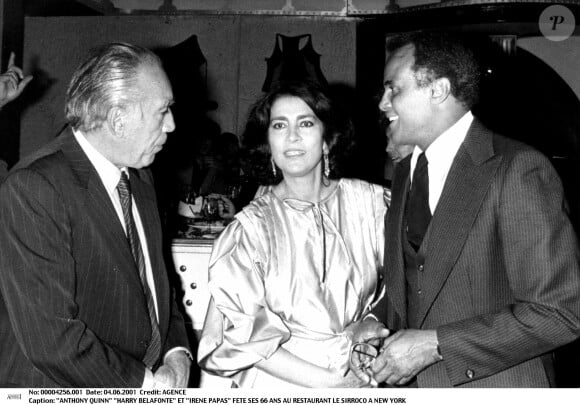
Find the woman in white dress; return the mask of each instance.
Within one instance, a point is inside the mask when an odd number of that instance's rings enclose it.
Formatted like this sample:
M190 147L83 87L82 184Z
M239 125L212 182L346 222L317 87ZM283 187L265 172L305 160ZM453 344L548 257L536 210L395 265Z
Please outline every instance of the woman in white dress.
M242 141L258 172L263 175L262 184L270 184L264 193L241 211L216 240L210 261L209 286L212 297L198 351L198 364L209 373L232 378L238 387L270 388L291 387L358 387L364 385L348 368L349 350L351 346L349 327L364 317L379 297L378 267L383 263L385 196L383 187L352 179L340 178L341 160L352 145L352 125L349 118L334 106L324 89L308 83L286 83L265 95L253 106Z

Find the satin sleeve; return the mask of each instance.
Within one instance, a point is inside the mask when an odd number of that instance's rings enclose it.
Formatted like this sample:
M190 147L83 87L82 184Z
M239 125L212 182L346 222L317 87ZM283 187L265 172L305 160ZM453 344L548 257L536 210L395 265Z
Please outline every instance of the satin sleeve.
M285 342L290 338L290 332L279 316L269 310L265 297L264 284L265 270L264 249L260 241L260 233L258 229L248 229L237 218L224 230L215 244L210 261L209 272L209 288L212 297L204 325L198 351L198 362L201 368L211 373L226 377L231 376L240 371L251 367L260 361L268 358Z
M376 247L375 251L376 263L376 270L379 275L377 286L372 302L366 307L363 315L363 319L373 310L384 296L386 292L386 286L382 280L383 269L384 265L385 230L385 222L386 214L390 206L391 200L391 189L380 187L376 185L373 185L373 198L368 199L373 202L373 208L375 224Z
M379 273L384 264L385 229L385 224L386 214L390 206L391 200L391 190L387 188L380 188L375 191L375 198L372 200L375 201L375 228L377 244L377 256L378 258L377 269Z

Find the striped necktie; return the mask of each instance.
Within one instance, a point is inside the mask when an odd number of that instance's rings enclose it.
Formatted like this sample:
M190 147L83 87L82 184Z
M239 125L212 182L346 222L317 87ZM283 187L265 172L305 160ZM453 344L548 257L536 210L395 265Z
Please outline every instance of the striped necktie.
M148 285L146 277L145 261L139 237L132 212L132 205L131 186L127 174L122 170L120 180L117 186L119 196L123 212L126 229L127 238L131 248L132 254L139 271L139 274L146 300L151 324L151 340L143 360L144 364L150 368L153 367L159 358L161 349L161 342L159 328L152 294Z

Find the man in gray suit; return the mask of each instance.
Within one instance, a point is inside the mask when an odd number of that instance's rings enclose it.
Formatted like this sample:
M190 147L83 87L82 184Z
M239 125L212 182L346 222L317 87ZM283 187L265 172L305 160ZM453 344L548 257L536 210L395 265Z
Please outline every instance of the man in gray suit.
M390 331L382 330L369 316L353 339L360 340L378 335L385 338L377 357L368 368L361 370L358 355L352 357L353 369L363 378L371 377L386 384L425 387L546 387L554 385L553 350L580 337L580 273L577 241L567 214L561 182L548 160L532 148L494 133L485 127L470 111L478 97L479 69L473 54L460 40L444 34L415 33L401 36L391 41L384 74L384 95L379 105L390 123L389 134L396 143L415 145L413 153L396 166L391 205L387 215L384 278L385 294L373 313Z
M99 48L75 71L66 95L66 116L71 128L39 151L17 164L0 189L0 290L2 299L0 303L0 387L186 387L188 380L191 356L183 319L177 308L163 260L161 226L150 174L146 169L175 127L170 107L173 100L171 87L157 56L147 49L117 42Z

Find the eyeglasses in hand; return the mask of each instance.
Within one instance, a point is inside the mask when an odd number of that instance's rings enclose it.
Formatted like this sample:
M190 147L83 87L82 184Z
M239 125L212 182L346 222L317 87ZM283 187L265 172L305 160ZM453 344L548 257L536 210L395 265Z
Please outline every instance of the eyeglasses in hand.
M372 362L378 357L379 353L379 349L375 346L369 343L365 342L358 342L352 345L351 352L351 356L358 356L358 367L362 370L368 369L372 366Z

